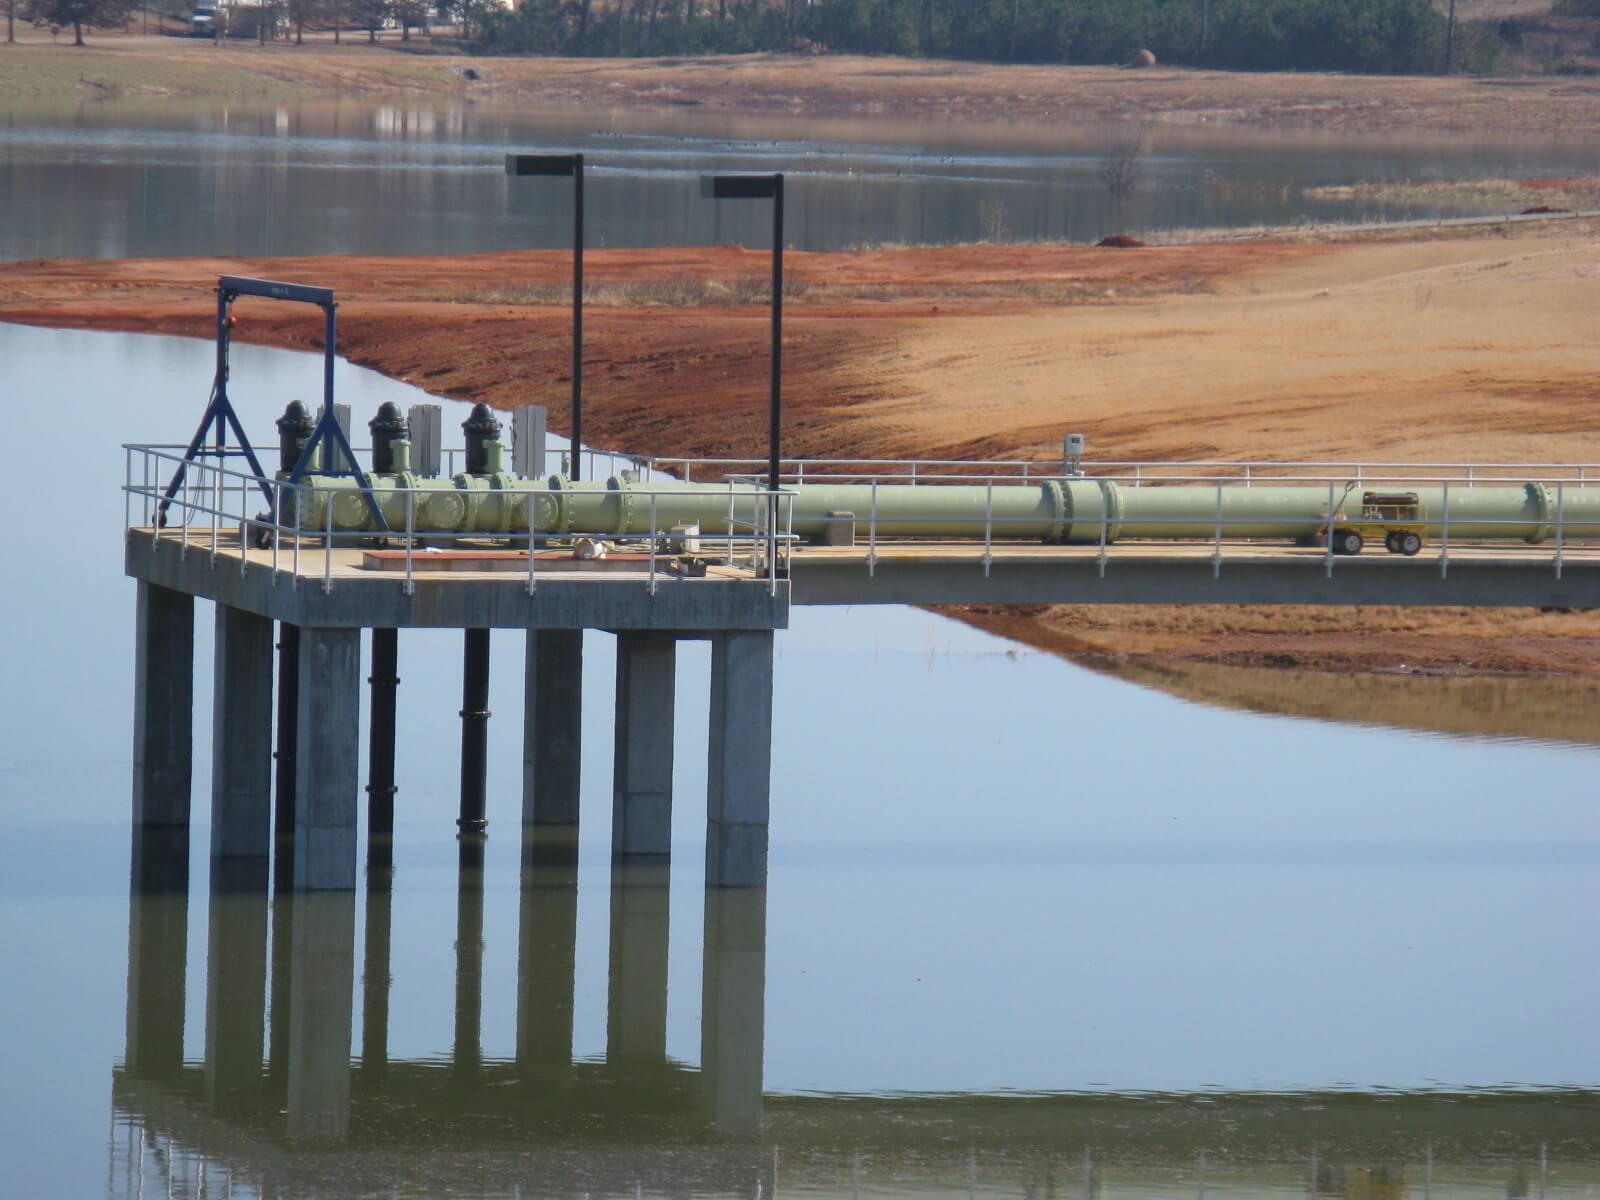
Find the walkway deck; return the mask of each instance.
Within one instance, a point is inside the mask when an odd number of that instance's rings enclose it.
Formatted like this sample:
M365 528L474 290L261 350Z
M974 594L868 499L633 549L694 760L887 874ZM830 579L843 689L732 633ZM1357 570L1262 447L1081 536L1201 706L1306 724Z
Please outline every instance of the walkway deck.
M412 573L368 566L370 550L359 547L325 549L310 538L297 548L287 539L275 550L242 547L237 534L219 534L214 544L208 529L185 542L178 530L163 530L158 542L149 526L128 530L125 572L134 578L290 624L313 627L612 629L686 632L720 630L768 630L787 627L789 596L788 581L756 578L749 568L711 567L698 579L673 574L669 558L612 561L601 564L576 562L568 555L538 554L530 586L526 554L514 554L517 570L507 570L504 554L483 557L483 570L462 569L462 562L415 550ZM429 569L449 560L452 569Z
M1211 542L1128 542L1106 546L995 545L987 554L982 543L941 542L936 544L893 543L837 549L805 548L795 552L790 569L795 605L920 604L1155 604L1369 605L1600 608L1600 548L1563 549L1517 543L1475 543L1443 551L1432 545L1414 559L1373 551L1354 557L1328 556L1323 549L1269 543Z

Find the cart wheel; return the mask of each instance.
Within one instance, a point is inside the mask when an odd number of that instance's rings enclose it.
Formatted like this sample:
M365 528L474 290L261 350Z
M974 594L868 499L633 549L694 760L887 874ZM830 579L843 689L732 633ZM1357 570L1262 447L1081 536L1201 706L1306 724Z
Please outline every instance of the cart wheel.
M1401 533L1399 540L1401 553L1407 556L1415 556L1422 547L1422 539L1418 534L1411 532Z
M1388 552L1394 554L1402 553L1402 549L1400 541L1400 535L1395 532L1389 532L1385 538L1385 547Z
M1362 536L1354 530L1348 530L1335 533L1335 552L1345 555L1356 555L1360 553L1364 544Z

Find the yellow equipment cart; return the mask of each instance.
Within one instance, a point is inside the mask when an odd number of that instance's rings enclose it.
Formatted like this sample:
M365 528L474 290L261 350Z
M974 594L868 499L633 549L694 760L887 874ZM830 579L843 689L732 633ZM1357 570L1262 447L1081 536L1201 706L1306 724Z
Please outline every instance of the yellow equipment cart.
M1352 518L1342 509L1333 529L1333 549L1335 553L1347 555L1359 554L1367 541L1381 540L1390 553L1414 556L1422 549L1426 534L1426 509L1415 492L1389 492L1367 491L1362 494L1359 516Z

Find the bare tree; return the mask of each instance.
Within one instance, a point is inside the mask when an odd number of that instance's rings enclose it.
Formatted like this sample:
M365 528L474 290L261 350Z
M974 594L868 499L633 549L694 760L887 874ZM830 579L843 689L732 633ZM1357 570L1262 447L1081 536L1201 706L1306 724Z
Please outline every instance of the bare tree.
M71 25L74 31L74 46L85 45L83 34L84 26L107 27L124 23L131 5L131 0L25 0L25 17L39 24L48 24L54 27Z
M1119 199L1136 190L1143 178L1144 161L1150 150L1152 135L1148 129L1142 127L1114 143L1099 165L1099 176L1108 193Z

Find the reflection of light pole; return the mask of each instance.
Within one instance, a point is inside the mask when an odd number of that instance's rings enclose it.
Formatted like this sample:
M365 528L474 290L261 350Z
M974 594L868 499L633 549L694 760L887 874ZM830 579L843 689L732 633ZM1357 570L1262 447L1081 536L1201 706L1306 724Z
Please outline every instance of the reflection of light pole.
M574 180L573 285L573 334L571 380L571 438L572 450L570 472L572 480L581 479L582 423L582 322L584 219L584 158L580 154L512 154L506 156L506 174L513 176L569 176Z
M719 175L702 177L702 195L715 199L772 199L773 207L771 308L772 315L769 432L769 491L776 493L779 487L781 420L781 355L784 174L777 173L768 175Z

